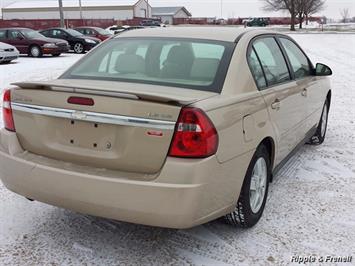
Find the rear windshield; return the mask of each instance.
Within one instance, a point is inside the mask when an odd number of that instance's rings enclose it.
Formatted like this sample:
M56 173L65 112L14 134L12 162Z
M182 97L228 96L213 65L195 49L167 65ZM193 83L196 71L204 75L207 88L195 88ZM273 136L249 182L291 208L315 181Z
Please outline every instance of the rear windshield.
M78 37L83 35L83 34L75 30L71 29L66 29L67 32L71 35L75 37Z
M108 31L104 29L100 28L95 28L95 29L99 34L104 35L110 35L112 34Z
M221 91L229 64L235 45L234 43L226 42L189 39L167 38L118 38L104 43L81 60L64 74L61 78L105 80L162 85L217 92Z

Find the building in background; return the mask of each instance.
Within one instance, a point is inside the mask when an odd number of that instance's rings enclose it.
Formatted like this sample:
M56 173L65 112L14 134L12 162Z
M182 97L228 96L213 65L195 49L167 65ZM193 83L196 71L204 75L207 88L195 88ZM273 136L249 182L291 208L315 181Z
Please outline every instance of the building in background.
M147 18L152 16L152 9L147 0L98 0L94 1L82 0L82 11L83 19L103 19L126 20L137 18ZM59 19L58 1L49 1L43 0L41 1L22 1L13 3L3 8L2 13L4 20L11 20L15 19L19 20L52 19ZM64 14L65 19L80 19L80 15L79 0L63 0Z
M160 18L163 23L172 25L173 23L174 25L174 19L187 19L191 17L191 13L184 7L179 6L181 7L153 7L152 10L152 17L156 18Z

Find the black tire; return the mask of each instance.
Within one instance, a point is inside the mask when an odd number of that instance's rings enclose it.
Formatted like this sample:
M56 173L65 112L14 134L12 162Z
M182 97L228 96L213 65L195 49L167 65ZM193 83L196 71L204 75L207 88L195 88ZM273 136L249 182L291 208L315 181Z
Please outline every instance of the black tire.
M271 172L270 161L269 153L264 145L260 145L256 151L251 161L246 174L240 194L235 210L231 213L225 216L225 220L230 224L240 227L245 228L249 228L254 226L260 219L264 210L267 198L269 185L271 176ZM250 191L251 181L254 169L256 163L260 158L264 158L266 165L266 172L267 178L265 186L265 191L263 199L260 208L257 212L253 212L250 201Z
M41 47L40 47L37 45L32 45L31 47L30 45L29 52L29 56L36 58L41 57L42 57L43 53Z
M60 53L56 53L58 54L52 54L53 57L58 57L62 54Z
M77 54L81 54L85 53L85 49L83 44L80 42L76 42L73 47L74 52Z
M323 107L322 114L320 118L316 132L312 137L307 143L313 145L319 145L323 143L324 142L327 130L328 122L329 107L329 102L327 99ZM324 119L325 117L325 121ZM325 122L325 126L324 124Z

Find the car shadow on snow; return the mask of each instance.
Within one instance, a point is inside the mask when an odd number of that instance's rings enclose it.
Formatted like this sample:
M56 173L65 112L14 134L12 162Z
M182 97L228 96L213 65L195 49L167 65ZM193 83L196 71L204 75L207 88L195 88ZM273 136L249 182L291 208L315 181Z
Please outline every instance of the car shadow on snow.
M91 262L103 265L114 263L126 264L179 264L183 263L193 264L196 257L201 257L213 264L232 264L235 259L230 254L235 254L235 249L224 241L217 233L221 230L230 235L233 231L234 237L241 231L225 224L222 220L218 220L186 230L180 230L160 228L115 221L76 213L55 207L51 207L50 211L37 219L30 232L18 240L16 246L21 248L22 253L31 260L35 255L40 260L48 261L48 257L56 257L57 262L63 262L68 256L84 262ZM59 251L58 255L55 251Z

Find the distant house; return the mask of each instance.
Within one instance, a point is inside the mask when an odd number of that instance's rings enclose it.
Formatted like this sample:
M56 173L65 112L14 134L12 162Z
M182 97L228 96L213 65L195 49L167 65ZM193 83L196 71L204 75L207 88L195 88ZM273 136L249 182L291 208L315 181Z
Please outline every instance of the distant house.
M136 17L142 18L151 17L152 15L152 9L147 0L95 0L97 1L82 0L82 19L110 19L121 20L132 19ZM3 19L7 20L16 19L30 20L39 19L59 19L59 10L58 1L36 0L38 1L27 1L15 2L3 8L2 12L3 14ZM65 19L80 19L80 9L78 0L63 0L64 14Z
M152 16L156 18L160 18L163 23L168 24L173 24L174 20L174 19L181 18L186 19L190 17L191 17L191 13L184 7L179 6L181 7L153 7L152 10Z

